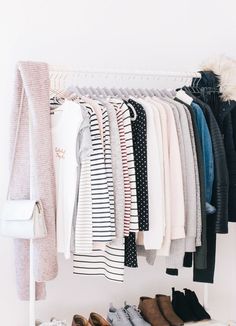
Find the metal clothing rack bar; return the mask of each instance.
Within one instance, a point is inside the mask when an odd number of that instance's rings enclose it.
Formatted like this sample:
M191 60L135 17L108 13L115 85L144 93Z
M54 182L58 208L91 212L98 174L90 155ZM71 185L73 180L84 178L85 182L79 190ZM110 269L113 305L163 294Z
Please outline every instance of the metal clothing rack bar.
M36 295L35 286L34 269L33 259L34 255L33 248L33 240L30 240L30 293L29 312L29 325L31 326L35 326L35 293Z
M122 70L117 71L113 71L109 70L101 71L80 70L66 69L65 67L57 66L49 66L50 74L50 78L57 81L60 85L60 82L64 82L69 79L70 79L74 82L79 80L83 78L91 80L97 79L112 80L125 80L123 79L130 80L154 80L152 81L158 80L162 78L183 79L189 79L201 77L201 74L197 72L178 72L168 71L170 72L162 71L120 71Z
M119 75L131 76L144 77L142 78L149 77L190 77L188 78L195 77L200 77L201 75L200 73L196 72L178 72L168 71L170 72L164 71L138 71L140 70L132 71L121 71L123 70L115 71L108 70L100 71L80 70L66 69L65 67L57 66L49 66L50 72L51 73L57 73L78 74L86 74L91 76L94 75L114 75L121 76Z
M79 82L81 78L88 78L91 80L103 78L109 80L124 79L131 80L158 80L162 78L172 78L178 80L190 80L193 78L200 78L201 74L197 72L193 72L153 71L108 71L100 71L80 70L68 68L61 66L50 65L49 68L50 80L54 82L57 86L62 87L67 81L67 84L71 84ZM35 326L35 285L33 269L33 251L31 247L30 262L31 260L30 269L30 299L29 314L30 326ZM206 309L208 308L208 284L204 284L204 289L203 304Z

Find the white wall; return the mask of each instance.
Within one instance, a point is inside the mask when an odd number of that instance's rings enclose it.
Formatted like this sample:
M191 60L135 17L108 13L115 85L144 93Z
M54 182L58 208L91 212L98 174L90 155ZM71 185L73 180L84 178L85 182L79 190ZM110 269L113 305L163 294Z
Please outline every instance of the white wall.
M4 197L7 179L7 125L11 94L14 65L17 60L40 60L55 64L62 64L76 66L83 69L140 70L166 70L195 71L206 58L223 53L235 58L236 54L235 32L236 28L236 1L208 1L200 0L196 1L182 0L177 1L139 0L70 0L66 1L54 0L26 0L16 1L9 0L1 5L0 20L0 69L0 93L1 97L0 114L0 176L1 202ZM73 313L81 313L87 315L92 309L105 314L109 301L119 305L125 300L136 304L140 295L153 295L157 292L169 293L172 285L179 288L188 287L196 289L202 299L203 285L190 282L192 277L190 271L182 271L179 278L168 277L164 273L163 261L158 262L155 267L150 267L142 262L138 270L127 270L125 285L114 284L102 279L88 279L72 276L71 262L66 262L60 257L60 268L58 278L48 284L48 300L37 305L37 315L44 320L54 315L60 318L67 318L69 322ZM230 235L219 236L215 284L209 287L210 311L214 317L223 320L236 319L235 305L236 297L236 225L230 228ZM0 313L1 325L27 326L27 304L17 300L15 288L14 265L11 240L0 239L0 255L1 259L0 276ZM141 81L141 86L146 84Z

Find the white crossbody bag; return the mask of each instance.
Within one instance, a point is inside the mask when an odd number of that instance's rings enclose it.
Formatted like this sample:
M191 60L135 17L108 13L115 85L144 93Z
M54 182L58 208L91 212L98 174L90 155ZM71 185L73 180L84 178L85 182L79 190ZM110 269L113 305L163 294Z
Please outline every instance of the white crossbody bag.
M20 105L17 124L15 141L13 151L12 159L9 182L7 197L6 201L3 205L2 209L0 213L0 234L3 236L22 239L27 239L31 240L45 237L47 234L47 230L44 217L44 213L42 204L40 199L31 199L13 200L9 199L10 187L11 182L13 173L13 167L15 158L17 141L19 131L21 114L23 105L24 93L24 89L22 89ZM29 111L29 122L31 115Z

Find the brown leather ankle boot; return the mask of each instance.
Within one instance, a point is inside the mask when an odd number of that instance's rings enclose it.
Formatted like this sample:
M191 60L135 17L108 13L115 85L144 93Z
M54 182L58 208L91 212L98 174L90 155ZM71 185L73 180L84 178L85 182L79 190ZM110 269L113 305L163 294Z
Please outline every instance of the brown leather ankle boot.
M169 324L162 314L157 303L156 299L151 298L147 297L141 297L140 300L139 304L139 308L145 320L149 322L152 326L169 326Z
M72 322L72 326L91 326L91 325L87 319L80 315L74 315Z
M90 314L89 321L92 326L110 326L110 324L100 315L96 313L93 312Z
M170 324L172 326L180 326L184 324L184 323L179 316L177 316L173 309L172 302L171 304L170 296L162 295L156 295L156 300L160 309L161 312L165 318Z

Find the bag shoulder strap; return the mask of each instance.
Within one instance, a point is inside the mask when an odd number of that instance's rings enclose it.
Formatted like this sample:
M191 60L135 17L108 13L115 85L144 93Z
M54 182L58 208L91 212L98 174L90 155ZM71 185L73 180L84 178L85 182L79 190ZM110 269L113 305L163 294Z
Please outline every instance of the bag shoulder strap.
M16 129L14 143L12 151L12 156L10 164L10 172L8 184L7 199L10 199L10 188L13 176L14 167L14 163L16 155L16 151L18 139L18 137L20 129L20 125L23 108L24 96L25 96L24 87L22 86L21 94L20 99L20 105L18 113Z

